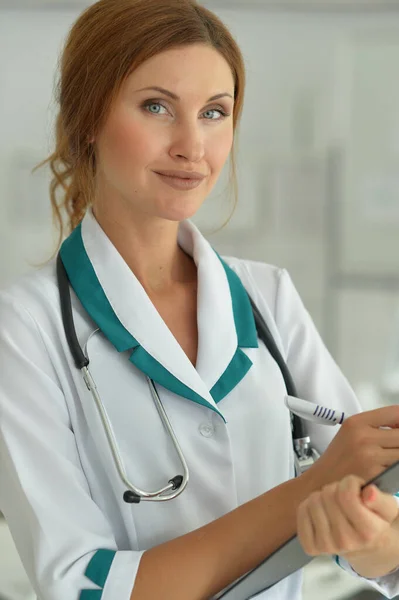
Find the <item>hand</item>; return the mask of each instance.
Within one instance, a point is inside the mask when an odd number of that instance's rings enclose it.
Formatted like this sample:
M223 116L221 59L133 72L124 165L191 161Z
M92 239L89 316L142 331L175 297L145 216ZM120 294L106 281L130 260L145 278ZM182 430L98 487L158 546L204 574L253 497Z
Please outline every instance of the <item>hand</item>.
M327 554L343 556L351 564L357 564L360 569L369 574L379 560L381 574L389 573L399 562L399 534L392 526L399 513L399 507L394 497L381 491L372 484L361 490L364 480L355 476L347 476L340 481L330 484L311 494L299 505L297 513L297 531L299 540L305 552L312 556ZM395 556L391 548L397 548Z
M320 458L301 476L311 479L317 488L342 479L348 475L354 474L366 481L375 477L386 468L399 460L399 406L394 405L363 412L349 417L340 427L336 435Z

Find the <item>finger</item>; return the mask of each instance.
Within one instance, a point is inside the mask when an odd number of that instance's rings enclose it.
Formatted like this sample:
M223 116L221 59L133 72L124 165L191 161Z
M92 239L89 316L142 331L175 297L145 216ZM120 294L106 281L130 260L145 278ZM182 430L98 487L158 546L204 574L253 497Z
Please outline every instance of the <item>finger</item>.
M315 536L315 532L312 521L309 514L308 505L308 499L300 504L297 510L297 535L300 542L304 551L308 554L312 556L316 555Z
M328 489L337 485L332 483L331 486L327 486L318 494L312 494L308 499L308 514L313 528L313 532L315 549L318 554L325 553L332 554L334 551L332 540L332 530L331 521L325 507L325 498L328 493Z
M398 451L395 456L396 456L396 460L399 460L399 429L394 428L392 429L374 429L373 432L373 438L372 436L373 443L382 448L391 449L398 449ZM395 458L393 458L392 462L395 462Z
M350 536L345 542L346 551L355 550L361 547L367 546L383 529L388 527L388 523L375 513L370 510L364 503L361 497L360 487L358 478L353 476L348 476L341 481L337 487L336 496L337 502L346 518L348 525L346 531ZM341 530L341 534L345 532Z
M322 499L324 506L324 511L330 523L330 527L331 531L330 535L329 554L338 554L342 552L347 552L351 550L356 549L363 543L359 537L357 529L354 523L348 517L342 505L338 500L339 488L342 487L342 481L338 484L332 484L323 489ZM359 506L361 504L360 499L358 499Z
M390 440L379 439L381 440L373 440L373 443L367 447L368 453L370 457L372 462L376 467L380 466L381 472L387 468L384 465L390 466L396 463L399 459L399 446L390 448L388 446ZM365 455L364 451L362 455Z
M391 448L386 448L382 447L377 444L370 450L369 454L372 458L369 464L372 474L375 470L375 476L379 475L387 468L393 465L399 461L399 449ZM371 464L375 466L371 469ZM383 441L380 443L384 443Z
M392 495L381 492L375 485L369 485L362 490L361 497L366 507L371 510L381 518L390 524L398 517L398 504L396 500Z
M399 427L399 405L392 405L367 411L349 417L346 421L347 423L351 420L369 425L377 428L382 426L393 427Z

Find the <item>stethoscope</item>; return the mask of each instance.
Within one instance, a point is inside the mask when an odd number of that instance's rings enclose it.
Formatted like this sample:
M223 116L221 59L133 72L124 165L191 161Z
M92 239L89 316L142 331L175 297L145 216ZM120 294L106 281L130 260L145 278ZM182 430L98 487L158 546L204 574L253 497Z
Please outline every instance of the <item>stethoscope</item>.
M83 350L78 341L73 318L69 279L60 255L57 255L57 281L59 290L62 320L67 342L76 367L81 371L84 381L96 404L120 479L127 488L123 495L124 501L128 503L138 503L142 500L162 502L173 499L180 495L186 487L189 480L189 470L177 438L161 401L153 380L147 377L149 388L162 422L171 438L183 469L183 475L177 475L168 481L167 485L157 491L149 492L134 486L128 479L114 434L108 417L94 380L88 367L89 363L87 348L89 339L98 329L92 332ZM291 423L294 451L295 468L297 473L301 473L311 466L319 456L315 449L311 445L305 422L291 411ZM294 381L267 325L254 302L250 299L258 335L278 365L283 376L288 396L298 397Z

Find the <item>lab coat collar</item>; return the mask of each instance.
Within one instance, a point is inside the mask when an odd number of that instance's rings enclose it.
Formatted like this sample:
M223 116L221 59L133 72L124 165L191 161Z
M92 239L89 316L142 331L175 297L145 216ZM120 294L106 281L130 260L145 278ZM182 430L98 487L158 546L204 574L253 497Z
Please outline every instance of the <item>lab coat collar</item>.
M178 242L185 252L193 257L198 271L198 288L197 311L199 342L196 368L189 360L153 305L142 286L89 210L81 223L64 242L61 248L61 256L73 289L88 313L119 352L130 351L130 361L149 377L174 393L209 407L223 416L216 404L233 389L245 375L252 364L241 348L258 346L255 324L248 296L239 278L216 253L194 225L186 220L179 225Z

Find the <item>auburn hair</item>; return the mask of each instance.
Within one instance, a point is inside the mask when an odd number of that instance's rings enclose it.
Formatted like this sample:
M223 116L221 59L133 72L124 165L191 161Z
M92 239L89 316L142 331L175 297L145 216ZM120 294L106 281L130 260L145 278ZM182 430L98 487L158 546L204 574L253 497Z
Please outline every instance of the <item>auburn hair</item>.
M235 133L242 111L245 82L245 68L241 51L228 29L214 13L192 0L99 0L84 11L73 25L67 37L59 61L59 78L56 85L56 101L59 107L55 127L55 148L53 154L34 168L49 164L51 170L50 195L54 223L58 226L60 234L58 248L63 238L66 217L68 234L79 224L92 201L95 187L96 162L94 148L90 141L106 120L114 100L128 76L145 61L157 54L169 49L192 44L205 44L214 48L224 57L231 69L235 83L235 100L233 112L233 127ZM230 181L233 185L237 203L237 184L234 140L230 162Z

